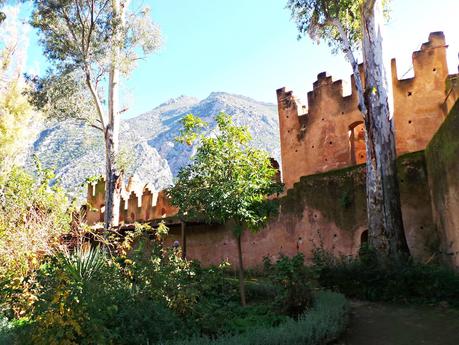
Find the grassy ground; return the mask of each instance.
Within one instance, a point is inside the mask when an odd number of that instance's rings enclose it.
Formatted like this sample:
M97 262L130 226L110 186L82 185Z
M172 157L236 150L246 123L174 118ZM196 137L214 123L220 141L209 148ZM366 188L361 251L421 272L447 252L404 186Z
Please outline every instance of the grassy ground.
M459 345L459 310L449 308L446 306L401 306L397 305L367 302L357 302L352 302L351 317L351 323L346 333L339 341L334 343L334 345Z

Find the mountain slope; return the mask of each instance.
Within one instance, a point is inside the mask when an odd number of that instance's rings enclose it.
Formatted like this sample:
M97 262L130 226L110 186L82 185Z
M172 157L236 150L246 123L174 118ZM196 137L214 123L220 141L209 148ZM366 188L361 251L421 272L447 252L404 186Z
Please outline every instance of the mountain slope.
M231 114L236 124L248 126L254 138L253 142L254 146L264 149L279 161L280 156L277 108L274 104L259 102L247 97L220 92L213 92L205 99L200 101L195 98L183 96L169 100L148 112L122 122L121 127L121 156L127 163L127 175L137 174L142 181L150 182L159 190L172 184L173 175L176 175L181 167L188 163L195 148L180 144L175 141L181 127L180 121L187 113L192 113L210 124L209 133L215 130L214 116L222 111ZM81 195L85 192L81 186L87 177L104 173L104 158L102 134L96 130L70 120L64 122L48 124L34 143L30 156L35 153L45 167L54 167L61 182L72 194Z

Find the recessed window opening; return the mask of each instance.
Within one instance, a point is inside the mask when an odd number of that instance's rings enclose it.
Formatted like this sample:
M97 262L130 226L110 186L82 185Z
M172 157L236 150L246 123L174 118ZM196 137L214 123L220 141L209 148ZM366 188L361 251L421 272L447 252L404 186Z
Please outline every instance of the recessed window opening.
M365 132L364 125L363 121L356 121L349 126L349 141L350 163L353 165L359 164L363 164L366 160Z

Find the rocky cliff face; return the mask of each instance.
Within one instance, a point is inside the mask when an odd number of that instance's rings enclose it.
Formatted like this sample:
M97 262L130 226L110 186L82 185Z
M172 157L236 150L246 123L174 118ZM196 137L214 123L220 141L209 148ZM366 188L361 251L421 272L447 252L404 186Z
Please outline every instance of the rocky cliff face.
M195 98L183 96L169 100L148 112L122 122L121 129L121 159L127 168L127 175L136 174L143 181L151 183L159 190L171 185L180 168L188 163L196 147L189 147L175 142L175 138L178 134L181 127L180 120L187 114L192 113L210 124L209 134L215 130L214 115L224 111L232 116L236 124L248 126L254 139L252 144L269 152L271 156L279 160L280 154L277 108L274 104L259 102L244 96L219 92L212 93L205 99L201 101ZM102 134L96 130L72 121L61 123L49 123L33 144L30 156L35 153L45 167L53 167L62 184L74 195L84 195L84 182L87 177L104 173L104 148Z

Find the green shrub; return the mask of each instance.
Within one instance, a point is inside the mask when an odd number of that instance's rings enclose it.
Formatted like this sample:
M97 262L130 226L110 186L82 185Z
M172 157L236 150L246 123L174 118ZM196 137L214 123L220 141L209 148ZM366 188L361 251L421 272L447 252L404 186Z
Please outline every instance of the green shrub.
M231 336L223 336L216 339L212 339L204 337L196 338L187 341L167 342L162 344L175 345L313 345L325 343L339 336L346 328L348 321L348 305L343 295L330 292L320 292L316 297L312 309L299 317L298 320L290 319L277 327L263 327L255 328L250 331L239 335Z
M132 344L155 343L163 339L172 338L184 329L183 323L177 315L169 309L163 299L157 299L135 287L130 277L121 269L100 249L88 247L67 255L59 255L52 257L42 266L38 275L38 282L42 287L34 310L30 317L29 333L20 338L19 344L47 345L60 344Z
M300 253L290 258L287 256L281 256L274 265L270 262L269 258L265 257L264 262L265 271L276 289L276 296L274 299L274 305L279 312L290 316L296 317L302 313L311 306L312 300L312 288L311 290L312 275L311 271L304 264L304 255Z
M12 168L8 175L2 176L0 183L0 296L0 313L10 318L18 318L23 317L31 310L36 299L36 280L34 275L41 263L42 258L53 253L61 245L60 236L70 230L71 213L69 210L70 204L63 190L57 185L49 187L50 181L55 177L51 170L42 169L37 162L38 178L17 167Z
M374 301L408 302L415 303L434 303L444 301L459 307L459 274L446 267L432 264L427 265L410 261L389 261L382 265L374 258L370 249L365 249L360 258L352 259L325 260L321 258L316 266L319 273L319 282L323 287L341 292L349 297Z
M1 317L0 318L0 345L3 345L12 344L14 340L13 339L14 334L13 331L14 326L13 325L8 319Z

